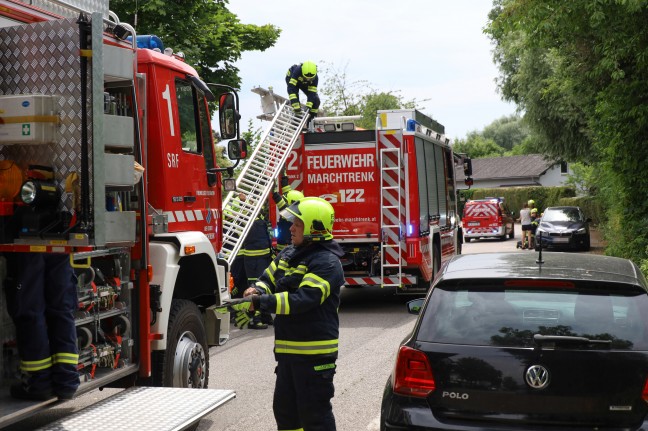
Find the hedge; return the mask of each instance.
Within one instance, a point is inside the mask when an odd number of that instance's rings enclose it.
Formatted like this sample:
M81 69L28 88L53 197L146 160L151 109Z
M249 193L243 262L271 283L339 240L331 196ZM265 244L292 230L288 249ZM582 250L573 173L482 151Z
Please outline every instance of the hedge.
M463 207L466 201L470 199L483 199L489 197L503 197L509 208L517 219L519 212L523 207L524 203L532 198L536 203L535 207L541 212L546 208L552 206L577 206L581 207L586 216L591 218L593 224L597 225L603 221L604 217L604 212L599 203L593 197L576 197L575 188L562 186L556 187L542 187L535 186L531 187L520 187L477 189L467 189L459 190L459 197L458 208L459 214L463 214Z

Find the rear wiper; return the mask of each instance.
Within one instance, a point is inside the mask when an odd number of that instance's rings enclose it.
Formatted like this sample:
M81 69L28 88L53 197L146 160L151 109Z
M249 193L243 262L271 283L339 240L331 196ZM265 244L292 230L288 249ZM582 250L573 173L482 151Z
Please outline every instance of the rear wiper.
M591 339L583 337L571 336L545 335L538 334L534 334L533 338L536 343L540 346L547 343L562 344L576 344L595 345L599 345L609 348L612 342L611 340L601 340Z

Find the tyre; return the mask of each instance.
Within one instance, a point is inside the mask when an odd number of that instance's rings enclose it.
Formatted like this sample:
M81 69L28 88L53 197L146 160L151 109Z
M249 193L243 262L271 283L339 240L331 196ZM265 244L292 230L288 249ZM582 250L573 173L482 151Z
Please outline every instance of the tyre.
M167 336L167 350L153 352L152 371L152 381L154 386L190 388L208 388L209 365L209 354L206 333L200 311L195 303L187 300L179 300L173 299L171 306Z
M471 238L467 237L464 237L465 242L467 243L471 242Z

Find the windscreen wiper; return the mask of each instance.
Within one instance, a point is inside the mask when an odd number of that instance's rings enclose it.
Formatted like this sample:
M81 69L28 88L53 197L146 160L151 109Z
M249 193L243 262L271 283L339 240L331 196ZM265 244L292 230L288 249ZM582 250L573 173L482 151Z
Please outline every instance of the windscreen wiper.
M546 344L549 343L565 345L573 344L586 345L596 345L609 348L612 342L611 340L604 340L590 339L585 337L571 336L545 335L539 334L534 334L533 338L536 344L541 347Z

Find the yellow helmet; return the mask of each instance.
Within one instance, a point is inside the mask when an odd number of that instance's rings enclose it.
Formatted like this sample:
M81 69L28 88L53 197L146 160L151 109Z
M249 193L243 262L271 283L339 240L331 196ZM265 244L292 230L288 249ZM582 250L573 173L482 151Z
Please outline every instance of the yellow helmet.
M295 202L300 200L304 198L304 194L299 191L295 190L290 190L286 195L286 200L289 206Z
M533 199L529 199L528 202L528 207L531 208L535 207L535 201Z
M304 239L308 241L321 241L333 239L334 210L332 205L325 200L318 197L306 197L295 202L280 213L288 222L293 222L295 218L299 218L304 224Z
M317 74L317 67L315 63L311 61L307 61L303 63L302 63L301 67L302 75L305 79L310 81L310 80L314 79Z

